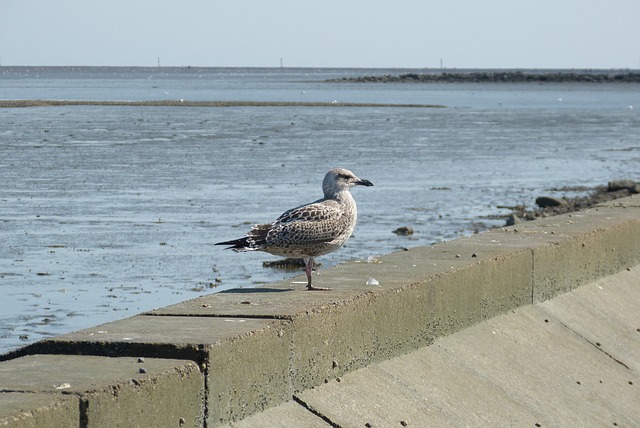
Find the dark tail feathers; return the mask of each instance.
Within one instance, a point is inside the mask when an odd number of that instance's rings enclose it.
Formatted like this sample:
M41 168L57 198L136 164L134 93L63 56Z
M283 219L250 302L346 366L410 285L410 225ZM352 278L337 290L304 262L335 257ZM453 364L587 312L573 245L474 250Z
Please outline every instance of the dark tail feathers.
M248 237L244 237L238 239L216 243L215 245L227 245L228 247L224 249L231 249L237 251L245 250L250 248L250 246L248 242Z

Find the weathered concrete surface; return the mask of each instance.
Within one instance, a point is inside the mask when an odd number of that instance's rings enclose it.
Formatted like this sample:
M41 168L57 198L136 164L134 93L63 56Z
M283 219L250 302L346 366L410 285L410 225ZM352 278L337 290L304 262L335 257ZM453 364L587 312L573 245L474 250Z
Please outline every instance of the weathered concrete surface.
M198 362L207 378L207 389L204 393L210 425L230 420L239 419L264 409L271 402L280 403L290 399L292 394L289 379L291 332L282 321L231 317L223 318L209 317L135 316L129 318L68 334L43 342L35 349L42 352L70 352L80 354L123 355L162 358L188 358Z
M323 419L312 413L307 409L295 401L291 401L277 407L269 409L241 421L228 423L230 427L237 428L263 427L276 428L280 427L285 428L291 427L310 428L326 428L330 426Z
M194 427L202 426L204 410L204 378L195 363L189 361L149 358L139 361L135 358L113 358L66 355L32 355L0 363L0 402L8 414L0 422L15 427L36 426L76 427L80 426L103 427L187 426ZM29 412L28 403L42 399L30 418L10 416L16 409ZM19 404L15 393L19 393L27 399Z
M76 396L63 396L59 394L12 392L0 392L0 427L9 426L19 428L54 427L72 427L76 428L80 426L79 404L81 400Z
M546 233L550 238L551 244L534 250L534 302L541 302L598 278L613 274L638 263L640 257L640 198L636 197L620 199L586 211L549 218L519 226L520 232L531 235Z
M549 301L516 309L446 337L439 338L432 345L399 357L358 370L296 395L296 400L245 420L237 426L245 428L270 426L289 427L300 426L289 416L305 409L316 418L316 426L372 427L476 426L640 426L640 414L640 271L639 266L583 286Z
M640 373L640 279L637 274L640 268L637 267L629 271L625 270L616 275L599 280L586 287L582 287L574 292L562 295L538 305L545 312L596 348L600 349L616 361L636 374Z

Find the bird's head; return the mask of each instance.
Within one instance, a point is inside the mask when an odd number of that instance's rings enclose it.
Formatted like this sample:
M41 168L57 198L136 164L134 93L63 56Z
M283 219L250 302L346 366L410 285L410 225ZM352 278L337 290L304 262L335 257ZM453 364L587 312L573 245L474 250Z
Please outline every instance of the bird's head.
M358 185L369 186L374 186L371 181L358 178L354 173L347 169L341 168L334 168L327 172L323 181L323 190L325 197L329 198L340 192L340 191L347 190L351 187Z

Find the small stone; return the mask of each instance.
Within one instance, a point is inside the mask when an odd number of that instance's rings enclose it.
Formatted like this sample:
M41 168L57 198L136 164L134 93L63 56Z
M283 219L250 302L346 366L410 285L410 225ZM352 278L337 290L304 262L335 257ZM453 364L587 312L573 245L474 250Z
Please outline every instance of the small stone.
M537 198L536 197L535 204L542 208L549 207L554 207L558 206L567 205L568 203L565 199L548 196L541 196Z
M401 236L405 236L412 235L414 232L413 228L407 226L403 226L396 229L392 232L394 233Z
M141 369L140 367L138 371L140 374L144 374L148 372L147 371L145 368L141 367Z
M144 363L144 361L145 361L143 357L139 357L137 360L138 363Z

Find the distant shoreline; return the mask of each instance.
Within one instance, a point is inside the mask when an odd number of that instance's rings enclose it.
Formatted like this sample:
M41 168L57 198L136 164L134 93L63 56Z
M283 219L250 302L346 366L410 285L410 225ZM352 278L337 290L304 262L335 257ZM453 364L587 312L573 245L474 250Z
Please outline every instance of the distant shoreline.
M390 74L340 78L327 80L327 82L344 82L405 83L421 82L428 83L640 83L640 72L612 72L608 73L572 72L557 71L551 72L500 71L474 71L470 72L408 73L395 75Z
M263 70L267 71L292 70L302 70L306 71L321 70L349 70L400 71L437 74L449 72L455 73L490 72L500 73L505 72L516 72L545 74L554 73L601 74L621 74L631 72L639 73L640 69L626 68L521 68L517 67L509 68L475 68L471 67L463 68L454 67L450 68L422 67L377 67L355 66L348 67L330 66L301 67L291 66L284 67L276 66L200 66L196 65L176 66L135 65L120 65L116 66L106 65L0 65L0 71L15 71L32 70L36 71L55 70L65 71L82 70L95 71L104 70L108 71L129 70L154 71L173 71L195 72L227 70L233 71L242 70Z
M0 108L50 107L61 106L103 106L148 107L234 107L242 106L257 107L376 107L421 108L445 108L441 105L421 104L397 104L375 103L354 103L332 102L288 102L256 101L199 101L177 100L137 101L111 101L89 100L0 100Z

